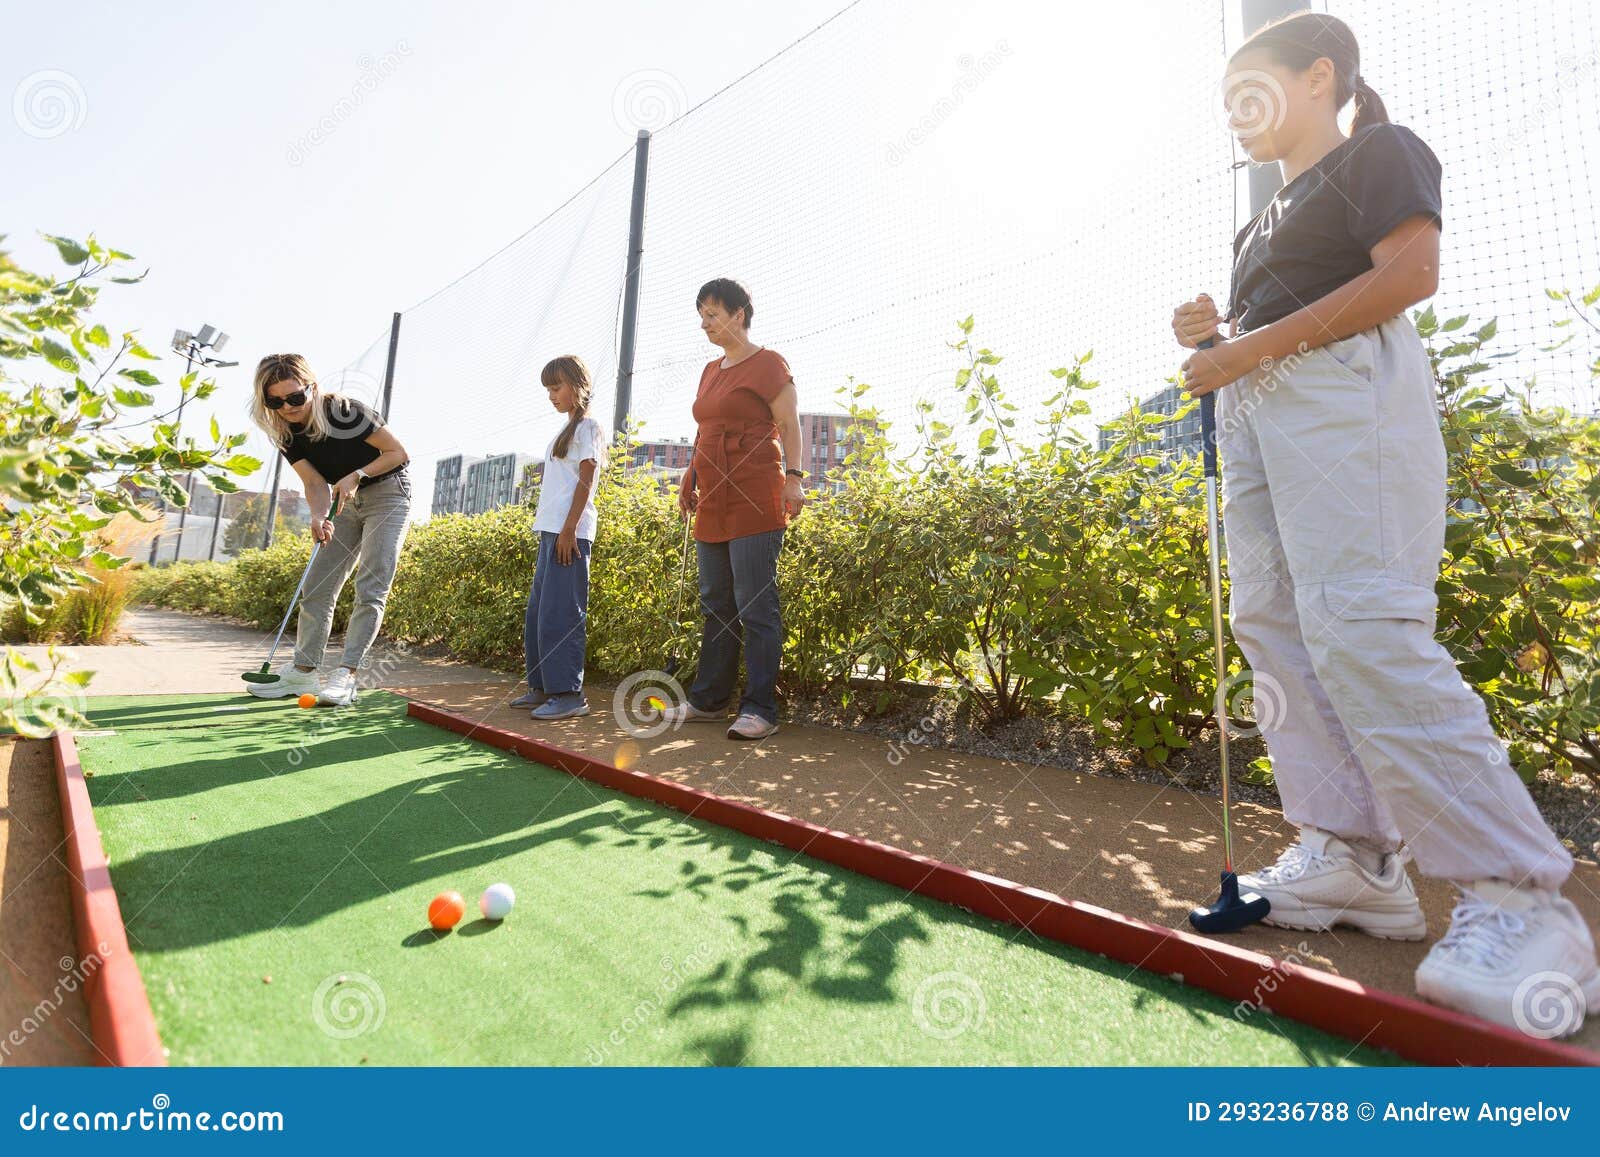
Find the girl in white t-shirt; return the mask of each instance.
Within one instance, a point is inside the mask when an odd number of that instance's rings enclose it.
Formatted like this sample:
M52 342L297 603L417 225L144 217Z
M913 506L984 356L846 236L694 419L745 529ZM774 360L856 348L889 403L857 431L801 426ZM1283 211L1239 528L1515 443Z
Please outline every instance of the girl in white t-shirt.
M540 377L555 410L569 419L547 449L533 529L540 539L536 567L525 616L524 646L527 689L511 706L531 706L533 719L552 720L589 714L583 688L590 556L597 523L594 497L597 472L605 451L605 434L599 423L589 415L593 381L582 359L568 354L546 364Z

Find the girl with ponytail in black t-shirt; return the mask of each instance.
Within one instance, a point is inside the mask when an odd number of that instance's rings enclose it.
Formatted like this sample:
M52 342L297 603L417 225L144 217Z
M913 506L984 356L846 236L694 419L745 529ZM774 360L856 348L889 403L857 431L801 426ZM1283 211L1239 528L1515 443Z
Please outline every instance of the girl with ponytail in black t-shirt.
M1461 894L1447 931L1416 970L1417 991L1427 999L1529 1032L1554 987L1575 1012L1560 1029L1575 1032L1600 995L1591 930L1559 890L1571 872L1571 857L1541 817L1489 724L1485 708L1435 637L1436 581L1443 549L1446 465L1430 361L1405 311L1437 290L1442 219L1440 162L1415 132L1390 123L1383 103L1362 76L1357 42L1348 26L1334 17L1303 12L1262 28L1232 56L1224 82L1231 125L1251 162L1279 164L1285 184L1236 239L1226 338L1215 305L1204 295L1177 308L1172 325L1180 344L1195 350L1182 369L1190 395L1216 395L1233 631L1274 719L1264 731L1286 817L1300 828L1300 839L1269 867L1240 876L1240 885L1270 900L1269 922L1299 930L1351 926L1387 939L1421 940L1427 930L1402 847L1424 875L1453 881ZM1354 121L1346 137L1337 115L1353 99Z

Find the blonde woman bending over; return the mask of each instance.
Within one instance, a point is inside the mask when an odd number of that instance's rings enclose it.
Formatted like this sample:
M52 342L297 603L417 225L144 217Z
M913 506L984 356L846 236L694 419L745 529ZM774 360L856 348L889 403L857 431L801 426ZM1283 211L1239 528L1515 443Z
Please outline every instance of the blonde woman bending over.
M357 696L357 674L368 666L368 654L380 628L410 516L411 494L407 452L375 411L353 399L321 391L306 359L294 353L263 357L256 371L250 414L301 478L311 518L311 532L319 548L307 576L297 624L296 647L292 662L279 670L277 682L249 685L250 694L272 699L314 693L323 705L348 706ZM323 683L317 672L327 644L337 599L352 572L356 574L355 603L345 637L340 664Z

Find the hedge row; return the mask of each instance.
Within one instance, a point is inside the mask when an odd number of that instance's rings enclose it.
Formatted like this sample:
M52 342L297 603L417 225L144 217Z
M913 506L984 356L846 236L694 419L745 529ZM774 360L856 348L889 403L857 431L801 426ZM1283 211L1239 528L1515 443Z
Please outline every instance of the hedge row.
M779 571L786 631L782 689L786 694L843 697L864 678L878 679L885 709L899 680L929 681L968 698L991 720L1045 712L1081 718L1108 744L1129 745L1160 764L1211 720L1213 698L1202 491L1197 463L1149 453L1162 423L1183 418L1131 412L1114 424L1112 443L1102 450L1071 429L1089 411L1087 357L1054 373L1057 392L1025 436L997 378L998 354L971 347L969 319L955 348L965 361L952 387L966 399L965 423L955 430L922 414L915 454L897 462L882 434L856 447L843 491L815 501L788 533ZM1441 636L1486 702L1525 777L1545 768L1600 770L1600 585L1595 578L1600 479L1600 422L1534 408L1518 390L1477 385L1493 323L1463 337L1464 317L1441 323L1429 311L1416 319L1433 352L1452 470L1446 566L1439 586ZM388 608L385 631L412 644L442 644L464 661L520 670L522 613L536 555L526 507L480 515L436 518L411 530ZM693 581L677 612L683 530L673 498L646 475L623 470L621 450L597 492L601 525L592 565L589 665L601 677L660 667L672 653L693 661L696 629ZM185 564L141 573L134 594L143 602L234 616L264 627L276 624L307 556L303 536L224 564ZM852 414L876 421L862 385L845 392ZM1248 715L1248 679L1243 679L1232 713Z

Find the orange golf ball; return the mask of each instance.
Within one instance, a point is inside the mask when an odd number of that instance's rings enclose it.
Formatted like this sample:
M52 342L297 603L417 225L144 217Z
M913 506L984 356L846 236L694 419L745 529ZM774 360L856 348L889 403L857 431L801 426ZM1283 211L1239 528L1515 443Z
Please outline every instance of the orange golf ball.
M429 905L428 914L429 923L435 930L447 931L454 927L464 916L466 908L465 900L459 892L451 891L441 893L435 897Z
M301 708L311 708L316 706L317 702L317 695L310 693L303 693L298 697L297 702Z

